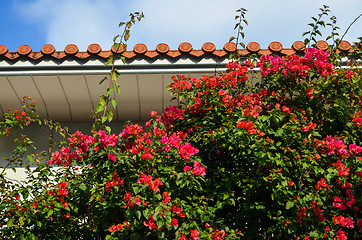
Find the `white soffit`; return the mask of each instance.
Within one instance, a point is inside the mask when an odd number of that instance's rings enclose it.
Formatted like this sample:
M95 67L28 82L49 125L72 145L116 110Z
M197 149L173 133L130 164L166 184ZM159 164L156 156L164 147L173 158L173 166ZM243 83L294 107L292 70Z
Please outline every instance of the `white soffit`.
M90 114L94 111L99 100L99 96L106 93L106 89L109 85L106 80L102 85L98 84L110 72L110 66L104 66L104 60L90 59L86 61L74 60L69 60L58 61L44 59L39 61L20 60L15 62L0 61L0 109L1 117L9 107L13 110L21 108L21 100L24 95L36 100L37 111L41 118L51 118L57 121L71 121L75 122L86 121L91 121ZM199 77L205 74L213 75L217 71L225 70L226 58L219 59L213 58L197 58L193 59L185 57L175 59L160 58L151 60L136 58L124 64L120 61L116 61L116 67L122 75L118 81L121 88L121 94L117 97L118 101L117 108L114 112L114 119L118 121L145 121L149 119L149 112L154 110L160 113L164 107L172 104L170 101L171 97L170 93L166 92L166 88L171 82L172 75L182 74L188 77Z

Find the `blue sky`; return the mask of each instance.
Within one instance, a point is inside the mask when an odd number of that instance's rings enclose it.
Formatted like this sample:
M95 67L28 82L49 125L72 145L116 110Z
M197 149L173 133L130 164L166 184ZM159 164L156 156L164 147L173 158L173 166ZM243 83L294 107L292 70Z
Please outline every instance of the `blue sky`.
M295 40L302 40L301 33L310 29L307 24L311 22L311 17L319 13L319 8L325 4L330 6L331 11L330 16L336 16L341 36L348 26L362 11L362 0L254 0L131 0L0 0L1 8L0 21L1 27L0 44L6 45L10 51L16 51L21 44L29 44L34 51L39 51L43 45L49 43L54 45L57 50L63 50L66 45L72 43L76 44L84 52L89 44L98 43L105 51L111 47L113 37L121 31L118 27L118 22L128 20L129 13L136 11L144 11L145 17L141 23L137 23L135 27L131 29L131 38L128 44L131 48L137 43L145 43L150 50L154 50L158 43L167 43L171 49L177 49L180 43L187 41L191 43L194 49L198 49L206 42L213 42L220 50L232 35L237 34L234 30L236 10L241 7L248 9L246 17L250 25L245 28L246 37L243 42L247 43L253 41L259 42L262 48L267 48L271 41L280 41L284 47L290 47ZM344 39L352 42L362 35L362 16L351 28ZM326 30L326 37L330 31Z

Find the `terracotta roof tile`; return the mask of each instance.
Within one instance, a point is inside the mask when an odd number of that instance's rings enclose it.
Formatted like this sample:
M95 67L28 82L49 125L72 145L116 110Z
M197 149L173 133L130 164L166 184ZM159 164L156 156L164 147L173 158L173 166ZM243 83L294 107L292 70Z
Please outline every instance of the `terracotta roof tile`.
M29 58L34 59L32 60L37 60L43 57L44 55L40 52L33 52L29 54Z
M160 54L156 52L158 51L148 51L144 53L144 55L150 58L154 58L158 56Z
M303 51L305 50L305 46L304 42L300 41L295 41L292 46L292 48L296 51Z
M249 43L248 43L246 47L248 51L253 52L258 52L260 49L260 45L256 42L251 42Z
M99 56L106 59L112 54L111 50L107 51L102 51L97 55Z
M223 50L215 50L213 53L214 55L218 57L222 57L228 54L229 53Z
M100 45L96 44L91 44L90 46L89 44L87 51L91 54L96 54L100 53L102 49L101 49Z
M181 52L177 50L171 50L167 52L167 55L174 58L180 56L181 54Z
M76 57L80 59L86 59L90 57L91 55L87 52L78 52L75 54L75 58Z
M64 50L64 52L68 55L75 55L78 51L78 47L74 44L70 44L66 46Z
M180 44L179 47L179 51L183 52L184 53L192 52L190 51L193 49L191 44L187 42L184 42Z
M322 41L317 41L316 45L318 49L324 50L324 51L328 49L328 43L326 41L320 40Z
M200 50L192 50L188 53L190 53L190 55L197 57L199 57L203 55L204 55L204 51Z
M210 42L206 42L208 43L204 43L202 47L202 50L205 52L210 53L214 52L216 48L214 44Z
M269 48L270 51L277 52L281 52L279 51L283 50L283 47L281 43L279 42L273 41L275 42L270 43L268 48Z
M133 51L137 54L143 54L147 52L147 46L144 44L143 44L139 43L141 44L136 44L134 47Z
M48 44L44 45L41 49L41 52L45 55L50 55L54 53L55 52L55 48L54 46L50 44Z
M168 45L164 43L161 43L157 45L156 50L157 52L162 53L166 53L170 50Z
M8 49L6 45L0 45L0 55L6 54L8 51Z
M149 50L145 44L139 43L134 46L133 50L124 51L123 47L121 44L117 50L114 46L109 50L104 50L97 44L93 44L89 45L87 51L81 52L75 44L68 44L63 51L57 51L53 45L49 44L44 45L39 52L33 52L29 45L23 45L18 48L17 52L9 52L6 45L0 45L0 59L5 59L15 61L21 57L36 60L46 57L51 57L59 60L71 56L80 59L87 59L93 56L106 59L113 53L117 51L117 53L122 55L128 59L136 57L138 55L143 55L150 58L155 58L160 55L164 55L168 57L175 58L185 54L198 58L203 56L204 54L213 55L219 57L225 57L230 53L235 51L237 47L235 43L229 42L224 45L223 49L217 49L213 43L209 42L204 43L200 49L193 49L192 45L188 42L184 42L179 45L178 50L171 50L166 43L162 43L158 44L155 50ZM291 47L292 48L284 48L282 43L276 41L270 43L267 49L261 49L259 43L255 42L248 43L246 49L237 49L242 56L252 53L267 54L276 53L284 55L290 55L305 50L305 44L301 41L295 41ZM352 45L347 41L342 41L340 44L341 51L348 52L352 52ZM329 44L325 41L318 41L316 46L320 49L327 50Z

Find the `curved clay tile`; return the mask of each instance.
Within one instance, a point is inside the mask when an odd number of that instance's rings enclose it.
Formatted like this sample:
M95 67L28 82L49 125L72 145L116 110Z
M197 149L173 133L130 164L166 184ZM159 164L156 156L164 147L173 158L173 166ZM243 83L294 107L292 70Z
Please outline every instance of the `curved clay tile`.
M39 52L33 52L30 46L26 45L23 45L19 47L17 52L9 52L6 45L0 45L0 55L10 60L14 61L20 57L24 56L30 59L37 60L41 58L45 55L51 56L57 59L61 59L65 58L69 55L73 55L75 58L82 59L87 59L94 55L101 58L108 58L111 54L116 52L129 59L139 55L143 55L150 58L155 58L161 54L166 54L168 57L175 58L187 53L195 57L201 57L206 53L211 53L215 56L219 57L223 57L228 54L237 50L241 56L257 52L264 55L273 53L274 52L279 52L284 55L290 55L296 52L305 50L305 44L301 41L295 41L292 46L292 48L283 48L281 43L276 41L271 43L267 49L261 49L259 44L256 42L250 42L245 49L238 49L236 44L232 42L229 42L224 45L223 49L218 50L213 43L209 42L203 44L201 49L193 49L191 43L185 42L180 44L178 50L171 50L167 44L163 43L158 44L155 50L147 50L147 46L144 44L136 44L133 49L133 51L124 51L123 45L120 45L118 49L115 49L114 44L111 49L104 52L98 44L93 44L89 45L87 51L83 52L79 52L78 48L75 44L70 44L65 47L64 51L55 51L54 45L48 44L44 45ZM351 44L347 41L341 41L339 45L342 51L352 51ZM328 50L328 43L325 41L317 41L317 48L324 50Z
M87 51L91 54L99 54L97 53L101 52L102 49L101 49L100 45L96 44L92 44L88 46Z
M176 50L172 50L168 51L167 55L173 58L180 56L182 53L180 51Z
M340 46L341 50L345 51L349 51L351 48L351 46L349 42L344 40L342 40L339 44L339 48Z
M106 59L112 54L112 51L108 50L110 51L102 51L97 55L99 56Z
M224 50L230 53L230 52L234 52L235 51L237 47L235 43L231 42L229 42L224 45Z
M111 50L113 53L116 53L116 50L119 55L121 53L124 52L124 49L122 44L121 43L117 49L113 44Z
M288 49L283 49L279 52L282 54L289 56L296 53L296 51L294 49L290 48Z
M74 44L70 44L66 46L64 50L64 52L68 55L75 55L78 51L78 47Z
M18 49L18 53L23 56L25 56L32 52L32 50L30 46L28 45L21 45Z
M5 58L6 57L11 60L14 60L20 57L19 53L17 52L8 52L5 54Z
M8 51L8 49L6 45L0 45L0 55L3 55L7 53Z
M133 49L133 51L137 54L142 54L146 53L147 49L147 46L145 44L139 43L140 44L136 44Z
M75 54L75 57L82 59L85 59L90 57L91 55L87 52L79 52Z
M273 51L274 52L280 52L283 48L282 44L280 42L274 41L275 42L271 42L269 45L269 50Z
M156 51L146 51L148 52L144 53L144 55L150 58L153 58L158 56L160 54Z
M127 52L123 52L122 55L127 58L132 58L136 56L137 54L132 51L125 51Z
M55 52L55 48L54 46L50 44L45 44L47 45L42 46L41 51L44 55L50 55L54 53Z
M320 40L321 41L317 41L316 45L318 49L323 50L324 50L324 51L328 49L328 43L326 41Z
M202 50L192 50L188 53L190 53L190 55L192 55L196 57L200 57L200 56L204 55L204 51Z
M260 45L256 42L252 42L248 43L246 48L251 52L258 52L260 49Z
M304 42L300 41L295 41L292 46L292 48L296 51L303 51L305 50L305 46Z
M226 55L227 54L229 53L223 50L216 50L213 52L213 56L214 55L218 57L222 57Z
M210 42L207 42L202 45L202 50L205 52L211 53L215 51L216 48L214 44Z
M27 56L30 56L28 57L34 60L37 60L41 58L42 56L43 58L43 54L40 52L33 52L31 53Z
M179 50L182 52L187 53L191 51L193 49L191 44L187 42L184 42L179 45Z
M164 43L161 43L157 45L156 50L157 52L162 53L167 53L169 51L169 47L168 45Z
M263 55L269 55L273 53L273 52L268 49L270 48L266 49L261 49L257 52Z
M67 56L67 54L63 51L56 51L58 52L54 52L51 56L55 57L53 58L61 59Z

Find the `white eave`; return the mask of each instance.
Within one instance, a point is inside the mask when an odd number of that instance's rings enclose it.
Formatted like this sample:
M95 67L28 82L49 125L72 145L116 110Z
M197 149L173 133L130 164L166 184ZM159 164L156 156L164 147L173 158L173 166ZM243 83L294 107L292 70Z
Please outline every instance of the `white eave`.
M20 59L16 61L0 60L0 110L1 116L9 109L21 109L21 100L24 95L36 100L37 111L41 118L50 118L57 121L69 122L90 121L90 115L97 105L100 95L105 94L108 85L106 81L100 86L99 82L110 72L110 66L104 66L105 59L93 58L82 60L71 58L60 60L48 58L37 61L25 59ZM150 110L161 112L164 107L170 105L171 94L165 91L167 86L171 83L171 76L180 74L190 77L199 77L205 74L214 75L216 71L225 70L225 65L228 61L227 57L220 58L205 56L198 58L184 56L174 59L163 57L152 59L138 57L128 60L125 65L118 59L115 66L121 74L119 81L122 93L117 97L118 101L117 109L114 111L115 121L144 121L148 119Z

